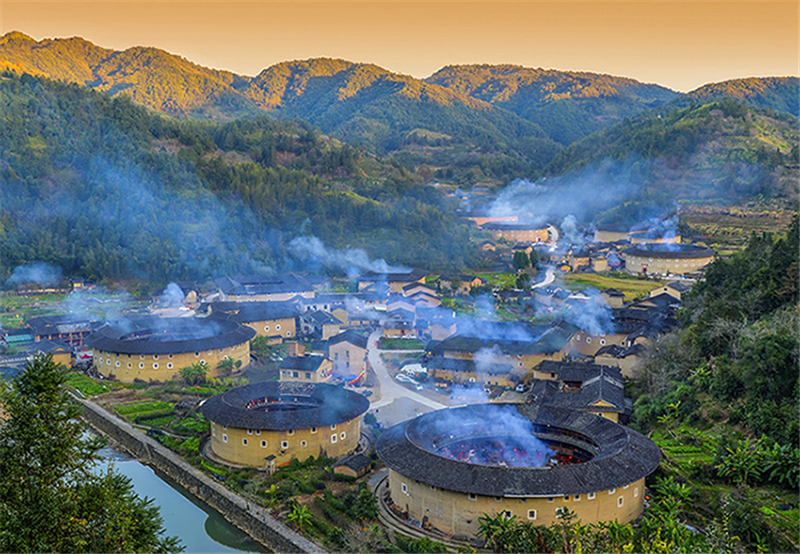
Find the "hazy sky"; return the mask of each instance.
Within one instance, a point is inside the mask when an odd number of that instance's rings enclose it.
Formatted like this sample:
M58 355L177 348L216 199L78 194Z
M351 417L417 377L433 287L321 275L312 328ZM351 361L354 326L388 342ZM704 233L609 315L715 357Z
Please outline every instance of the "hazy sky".
M105 1L83 2L68 1L0 0L0 35L16 29L37 39L80 36L100 46L120 50L139 45L158 47L204 65L251 76L280 61L324 56L373 63L393 71L424 78L447 64L506 63L535 67L608 73L688 91L707 83L749 76L800 75L800 2L794 0L778 2L682 1L641 1L477 2L367 1L267 2Z

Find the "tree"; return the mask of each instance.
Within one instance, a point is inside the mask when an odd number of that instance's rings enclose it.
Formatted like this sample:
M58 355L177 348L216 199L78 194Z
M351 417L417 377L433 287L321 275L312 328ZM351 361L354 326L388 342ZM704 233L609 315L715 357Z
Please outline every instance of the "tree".
M513 260L513 264L516 270L521 270L527 268L530 264L530 259L527 253L523 251L518 251L514 253Z
M180 375L188 385L196 385L204 383L206 379L206 374L208 369L206 364L202 362L198 362L180 369Z
M298 530L302 531L304 527L310 523L312 518L312 514L308 510L306 506L295 502L291 512L287 515L287 520L295 525Z
M356 519L371 520L377 519L379 512L377 501L377 497L370 491L368 487L364 487L359 490L359 492L352 509L352 514Z
M62 388L66 378L66 370L49 355L36 355L11 381L0 384L0 402L6 414L0 425L0 552L178 552L182 550L176 537L165 537L158 508L149 499L142 499L134 493L129 479L112 470L98 471L93 468L103 440L85 435L79 408Z
M217 364L217 369L221 370L225 375L229 375L240 368L242 364L242 360L235 360L231 358L226 357Z

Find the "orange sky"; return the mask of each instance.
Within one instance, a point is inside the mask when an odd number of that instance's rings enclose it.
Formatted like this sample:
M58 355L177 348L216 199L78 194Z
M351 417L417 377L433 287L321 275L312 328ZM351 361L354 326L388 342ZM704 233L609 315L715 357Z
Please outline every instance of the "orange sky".
M98 45L119 50L137 45L156 46L202 65L252 75L273 64L287 60L326 56L373 63L396 72L425 78L446 64L501 63L566 70L581 70L625 76L686 92L710 82L749 76L800 75L800 3L796 0L779 2L675 1L602 2L598 1L522 2L321 1L313 2L264 2L108 1L78 2L70 1L0 0L0 35L16 29L37 39L80 36Z

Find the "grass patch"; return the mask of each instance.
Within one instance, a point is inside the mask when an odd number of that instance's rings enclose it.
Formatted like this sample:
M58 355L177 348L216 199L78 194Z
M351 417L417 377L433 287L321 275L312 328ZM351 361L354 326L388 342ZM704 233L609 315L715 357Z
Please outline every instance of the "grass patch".
M65 384L79 390L83 395L88 397L95 396L108 392L113 388L108 384L97 381L81 373L70 373L68 376Z
M425 343L418 339L397 339L380 337L379 342L379 348L386 350L421 350L425 348Z
M578 291L588 287L592 287L599 290L603 290L607 288L613 288L625 293L625 300L632 300L644 296L654 289L662 286L663 282L655 279L642 279L632 276L627 276L620 274L611 275L595 274L573 274L571 273L564 276L565 287L572 291Z

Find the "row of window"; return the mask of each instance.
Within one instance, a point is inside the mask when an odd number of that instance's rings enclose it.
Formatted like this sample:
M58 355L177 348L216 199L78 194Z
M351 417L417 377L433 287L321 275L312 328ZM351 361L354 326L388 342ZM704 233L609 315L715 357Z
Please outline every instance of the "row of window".
M247 429L247 435L261 435L261 429ZM311 427L309 431L313 434L317 433L317 427ZM286 431L287 435L294 435L294 429L290 429ZM338 424L331 424L330 429L332 430L336 430ZM223 431L228 429L228 425L223 425L222 427ZM215 435L215 430L212 425L212 435Z
M106 365L115 365L115 367L120 367L121 365L120 361L113 362L110 358L106 360ZM157 362L152 362L152 369L159 369L159 363ZM173 362L169 362L165 365L167 369L173 369ZM140 362L137 366L141 369L145 368L144 362ZM127 365L128 368L132 368L132 364L129 362ZM201 364L205 364L205 360L201 360ZM100 361L102 362L102 358Z
M574 502L581 500L581 495L575 495L573 496L567 495L563 497L564 502L568 502L572 498ZM404 494L409 494L406 483L401 483L401 489ZM591 492L587 494L587 500L592 500L596 498L596 493ZM468 498L471 500L477 500L478 495L473 493L468 493ZM623 506L624 499L621 495L617 500L618 507ZM529 519L535 519L535 510L529 510ZM639 490L638 487L634 487L633 497L637 499ZM555 502L555 497L548 497L546 502ZM615 493L616 489L609 489L607 494L611 495ZM526 498L519 498L520 502L525 502ZM436 490L436 486L430 486L431 490ZM497 501L502 501L503 497L497 497ZM534 518L530 517L530 512L534 512ZM558 513L561 508L556 508L556 513ZM627 489L629 485L625 485L623 488Z
M341 432L337 437L336 433L332 434L330 438L331 443L334 444L338 442L338 440L346 440L346 432ZM281 449L289 449L289 441L281 441ZM263 448L265 448L269 445L267 440L261 440L259 445ZM242 438L242 446L248 446L249 442L247 438ZM304 448L308 446L307 440L301 440L301 447ZM223 433L222 438L223 442L226 443L228 442L228 435Z

